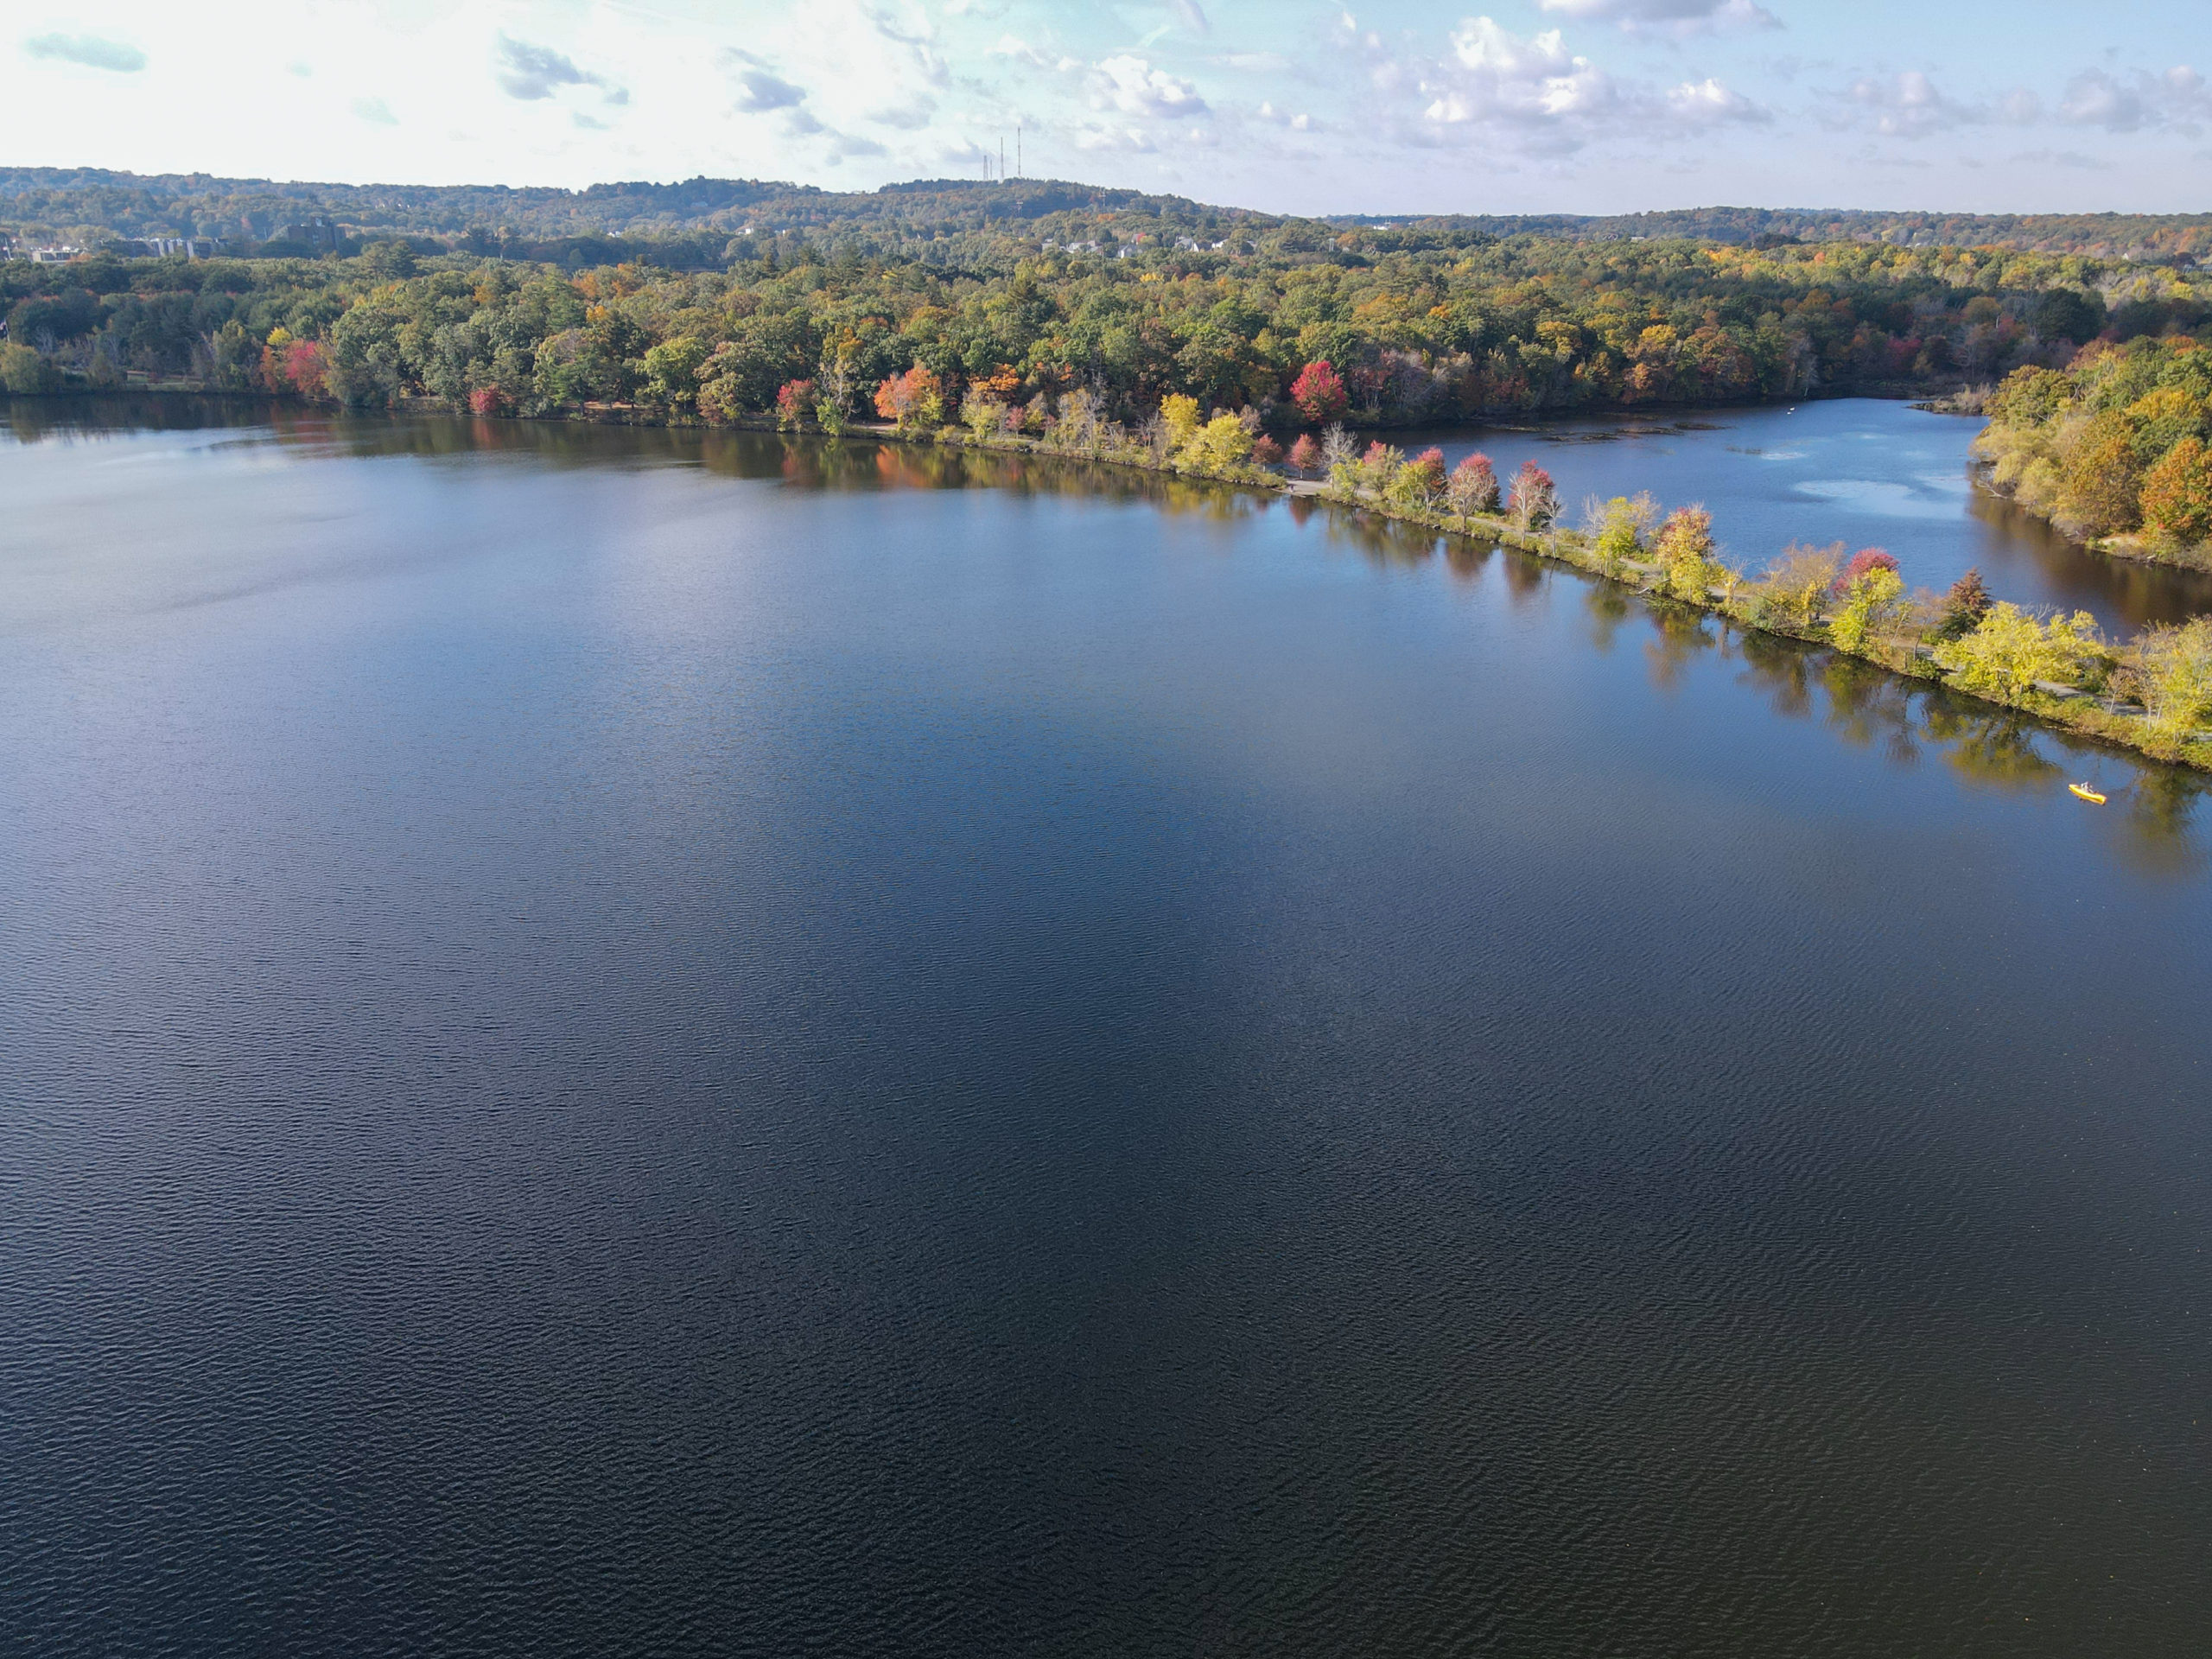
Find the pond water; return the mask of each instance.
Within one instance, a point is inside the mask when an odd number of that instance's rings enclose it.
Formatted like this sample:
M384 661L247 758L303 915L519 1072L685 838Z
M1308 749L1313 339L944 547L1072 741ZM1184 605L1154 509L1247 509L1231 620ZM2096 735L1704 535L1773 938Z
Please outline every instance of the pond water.
M1971 480L1970 445L1984 423L1884 400L1844 399L1786 406L1602 417L1494 429L1457 428L1383 435L1410 452L1435 443L1452 464L1478 448L1492 457L1502 482L1529 458L1554 474L1570 522L1580 524L1586 500L1649 490L1666 507L1700 502L1712 511L1729 560L1756 574L1791 542L1884 547L1897 556L1908 586L1942 592L1969 568L1979 568L1993 595L2024 605L2088 610L2123 636L2147 621L2174 621L2212 609L2212 573L2178 570L2097 556Z
M126 405L98 416L17 410L0 456L0 1630L36 1653L637 1651L2159 1655L2212 1649L2212 904L2203 779L2095 751L1821 654L1737 635L1526 558L1141 475L758 436L326 417Z

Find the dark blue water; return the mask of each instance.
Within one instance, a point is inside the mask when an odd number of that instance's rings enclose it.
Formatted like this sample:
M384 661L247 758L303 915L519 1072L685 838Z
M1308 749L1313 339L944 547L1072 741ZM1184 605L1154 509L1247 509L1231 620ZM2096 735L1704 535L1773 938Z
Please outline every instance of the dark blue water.
M1393 1653L2183 1656L2212 1647L2210 951L2204 786L1798 650L1733 636L1527 561L1154 480L759 438L241 417L234 426L0 438L0 1626L25 1653Z
M1897 556L1908 586L1941 594L1970 568L1979 568L1993 594L2024 606L2088 610L2121 637L2148 621L2174 621L2212 609L2212 575L2145 565L2097 556L1973 480L1970 447L1983 423L1877 399L1840 399L1786 406L1604 416L1488 429L1452 429L1385 435L1410 451L1434 442L1452 462L1478 448L1491 455L1502 480L1531 458L1554 474L1571 523L1580 524L1586 499L1649 491L1667 507L1699 503L1711 510L1728 560L1757 575L1791 542L1883 547Z

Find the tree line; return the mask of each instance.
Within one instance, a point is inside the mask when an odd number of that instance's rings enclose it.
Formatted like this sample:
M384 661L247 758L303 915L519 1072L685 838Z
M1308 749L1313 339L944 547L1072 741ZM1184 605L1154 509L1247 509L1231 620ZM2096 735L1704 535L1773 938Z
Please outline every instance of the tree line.
M2030 366L2014 372L1986 402L1990 424L1976 444L1994 486L2075 536L2107 539L2115 550L2212 566L2212 351L2199 337L2176 335L2118 344L2101 340L2085 348L2063 370Z
M1373 231L1331 237L1304 222L1271 232L1269 248L1082 238L967 267L950 259L826 248L799 236L760 236L726 270L674 270L639 260L585 268L420 250L390 238L346 258L194 261L93 257L61 265L0 264L7 346L0 369L12 391L164 382L378 407L418 403L537 416L595 407L639 420L728 422L776 414L784 387L807 382L809 407L826 423L866 416L885 381L918 369L932 378L948 419L978 390L1041 423L1078 391L1099 417L1135 424L1179 395L1281 435L1327 417L1382 425L1653 404L1732 404L1827 393L1929 391L2071 363L2083 343L2206 329L2212 300L2184 273L2018 251L1512 238L1381 252ZM1344 399L1317 417L1292 396L1298 378L1318 361L1332 365Z

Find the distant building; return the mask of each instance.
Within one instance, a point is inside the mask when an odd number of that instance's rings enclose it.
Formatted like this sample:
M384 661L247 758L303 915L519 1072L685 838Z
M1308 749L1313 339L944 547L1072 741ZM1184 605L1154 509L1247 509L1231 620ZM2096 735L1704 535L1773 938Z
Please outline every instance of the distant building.
M181 255L189 259L210 258L226 245L222 238L202 237L188 238L147 238L125 245L129 250L141 252L143 256L158 257Z
M267 240L274 242L300 245L316 251L336 251L340 245L340 235L338 226L326 217L318 215L304 220L280 226Z
M85 251L80 247L73 245L52 245L32 250L29 257L35 264L63 264L81 256Z

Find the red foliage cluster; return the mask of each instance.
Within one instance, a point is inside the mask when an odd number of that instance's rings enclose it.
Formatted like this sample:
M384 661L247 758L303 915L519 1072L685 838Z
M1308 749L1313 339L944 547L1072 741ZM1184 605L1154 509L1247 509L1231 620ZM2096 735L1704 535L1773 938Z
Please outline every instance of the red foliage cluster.
M815 382L810 379L796 379L783 383L776 395L776 409L779 425L798 426L813 416L815 399Z
M1897 559L1883 549L1870 546L1857 552L1834 581L1831 592L1839 596L1847 594L1859 579L1878 569L1896 572L1899 567Z
M1311 475L1319 471L1322 464L1321 448L1310 434L1300 434L1289 451L1288 462L1294 470L1302 474Z
M1486 454L1478 451L1469 454L1452 471L1452 487L1455 499L1464 502L1467 511L1494 513L1499 506L1500 491L1493 464Z
M1294 382L1290 390L1291 401L1309 424L1319 425L1341 415L1347 405L1347 395L1344 382L1328 360L1322 359L1306 364Z

